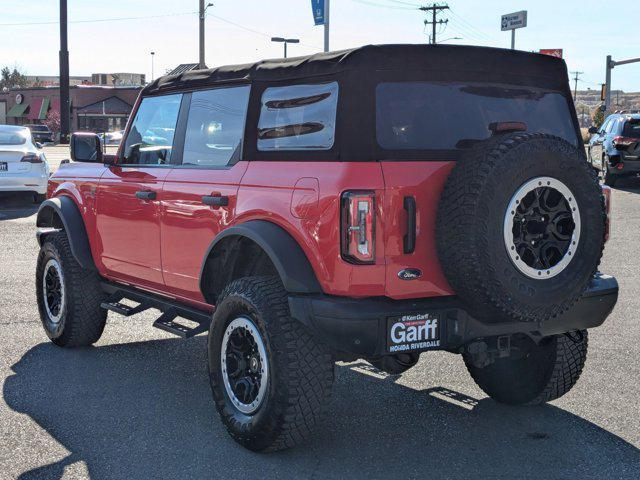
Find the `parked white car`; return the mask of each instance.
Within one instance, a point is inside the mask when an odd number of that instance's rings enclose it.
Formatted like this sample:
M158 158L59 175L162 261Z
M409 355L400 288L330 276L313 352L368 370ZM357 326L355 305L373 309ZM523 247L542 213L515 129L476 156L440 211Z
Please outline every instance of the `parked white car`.
M41 201L46 193L50 169L43 152L33 140L30 130L25 127L18 126L0 125L0 192L33 192L35 202Z

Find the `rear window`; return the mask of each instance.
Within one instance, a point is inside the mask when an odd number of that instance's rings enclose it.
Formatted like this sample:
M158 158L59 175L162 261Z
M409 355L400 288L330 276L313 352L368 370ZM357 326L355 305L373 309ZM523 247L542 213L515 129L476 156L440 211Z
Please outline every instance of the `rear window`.
M27 137L25 134L18 132L6 132L0 131L0 145L21 145L26 143Z
M495 122L525 122L528 132L538 132L558 135L576 146L577 136L566 98L560 93L513 86L422 82L379 83L376 92L376 132L378 144L385 150L449 150L463 148L475 141L484 140L491 136L489 125Z
M338 85L336 81L331 83L310 85L296 85L267 88L262 95L262 104L258 127L258 150L263 151L308 150L330 150L334 143L338 95Z
M622 136L640 138L640 119L634 120L627 121L624 125L622 132Z
M33 132L49 132L49 128L47 126L41 125L34 125L27 127Z

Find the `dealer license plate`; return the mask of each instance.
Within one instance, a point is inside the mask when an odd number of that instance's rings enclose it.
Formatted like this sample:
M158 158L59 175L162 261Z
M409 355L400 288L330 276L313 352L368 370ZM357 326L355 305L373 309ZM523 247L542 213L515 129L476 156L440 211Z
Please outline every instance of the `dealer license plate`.
M424 313L420 314L411 314L387 318L387 347L389 353L398 353L429 349L440 348L441 330L441 322L437 314L429 313Z
M8 166L7 162L0 162L0 171L8 171Z

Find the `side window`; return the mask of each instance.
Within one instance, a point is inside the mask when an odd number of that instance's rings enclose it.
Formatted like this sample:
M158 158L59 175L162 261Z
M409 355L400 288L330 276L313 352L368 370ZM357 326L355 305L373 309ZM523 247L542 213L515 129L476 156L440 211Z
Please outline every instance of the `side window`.
M192 96L187 124L182 165L211 166L225 166L240 159L241 149L250 90L250 86L243 86L193 92Z
M163 96L143 98L138 109L124 146L122 164L128 164L161 165L170 163L172 147L181 100L183 94L174 94Z
M307 85L296 85L266 88L262 96L262 104L258 126L257 145L259 151L316 150L330 150L334 144L338 97L338 82L332 82L323 84Z
M600 128L600 132L599 133L603 134L607 131L606 130L612 122L613 121L612 118L607 118L601 126Z
M618 122L617 121L616 119L609 120L604 130L606 134L611 133L612 130L614 125Z

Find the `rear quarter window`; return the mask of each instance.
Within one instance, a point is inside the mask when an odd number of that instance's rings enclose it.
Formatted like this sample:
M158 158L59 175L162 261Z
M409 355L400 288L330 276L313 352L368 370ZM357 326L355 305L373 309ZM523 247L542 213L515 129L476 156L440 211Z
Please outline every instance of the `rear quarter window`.
M499 85L422 82L395 82L378 84L376 91L376 137L381 148L389 150L450 150L462 148L472 142L487 139L491 135L489 124L496 122L525 122L528 132L538 132L556 135L576 145L577 136L567 100L561 93L539 90L533 88Z
M334 144L338 96L338 82L332 82L323 84L294 85L288 86L267 88L262 95L260 116L258 125L257 144L258 150L264 151L311 150L330 150Z

